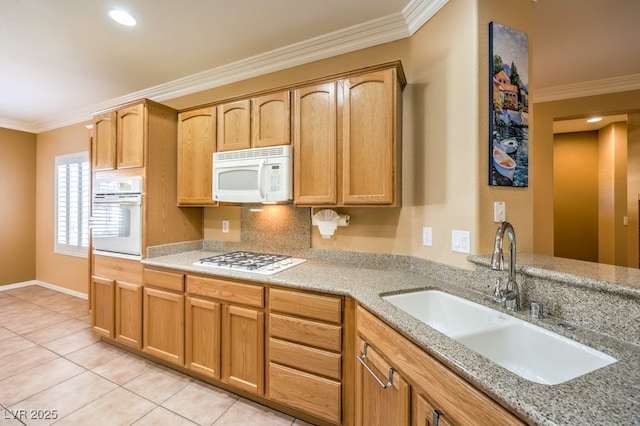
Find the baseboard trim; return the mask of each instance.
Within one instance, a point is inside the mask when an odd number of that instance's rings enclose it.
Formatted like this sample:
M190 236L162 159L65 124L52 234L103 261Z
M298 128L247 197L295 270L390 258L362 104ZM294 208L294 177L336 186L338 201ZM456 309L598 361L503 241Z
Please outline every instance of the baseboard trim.
M50 289L59 292L86 300L88 300L88 295L84 293L79 292L62 287L37 280L30 280L28 281L0 286L0 292L35 285Z

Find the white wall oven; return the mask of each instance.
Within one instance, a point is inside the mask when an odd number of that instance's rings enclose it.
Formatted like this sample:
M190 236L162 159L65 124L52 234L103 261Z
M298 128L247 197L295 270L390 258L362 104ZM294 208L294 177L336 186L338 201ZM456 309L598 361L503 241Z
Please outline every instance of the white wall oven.
M92 241L94 253L111 256L140 259L142 254L142 176L130 176L128 177L115 177L95 179L93 184L92 213L90 224L92 232Z

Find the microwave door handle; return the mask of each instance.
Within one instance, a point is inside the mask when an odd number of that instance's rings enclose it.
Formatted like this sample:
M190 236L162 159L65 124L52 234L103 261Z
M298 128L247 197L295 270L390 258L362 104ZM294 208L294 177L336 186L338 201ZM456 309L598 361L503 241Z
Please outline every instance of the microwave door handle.
M265 159L261 159L259 163L258 172L258 188L259 194L261 199L264 200L265 196L263 192L263 171L265 163Z

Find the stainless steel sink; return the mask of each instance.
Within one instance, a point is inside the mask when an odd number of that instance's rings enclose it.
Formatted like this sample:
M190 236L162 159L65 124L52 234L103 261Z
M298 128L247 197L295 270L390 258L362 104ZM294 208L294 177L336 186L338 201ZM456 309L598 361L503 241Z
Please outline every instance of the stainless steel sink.
M575 341L501 312L437 290L422 290L413 292L383 296L382 298L423 322L521 377L537 383L553 385L565 382L616 362L616 358Z

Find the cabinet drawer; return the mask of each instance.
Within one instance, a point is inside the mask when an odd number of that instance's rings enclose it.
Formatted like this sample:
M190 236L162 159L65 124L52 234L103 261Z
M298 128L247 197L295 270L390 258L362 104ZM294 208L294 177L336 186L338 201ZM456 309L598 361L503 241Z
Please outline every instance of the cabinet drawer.
M341 383L274 364L269 364L269 388L268 397L272 400L303 411L334 424L341 424Z
M128 282L134 284L142 284L142 276L143 266L139 261L135 260L124 259L106 256L94 255L93 258L93 275L97 277Z
M325 376L337 380L341 380L341 356L342 355L293 343L271 338L269 342L270 356L270 361L274 362L298 369Z
M269 301L271 310L314 319L337 323L341 323L342 319L342 298L338 296L323 295L271 288L269 295Z
M264 288L261 286L228 281L219 279L188 275L187 278L187 292L191 294L203 296L233 303L257 307L264 307Z
M184 292L184 275L182 274L144 268L144 285L180 292Z
M275 314L270 314L270 336L300 343L332 351L341 352L341 348L342 326L324 324L306 320Z

